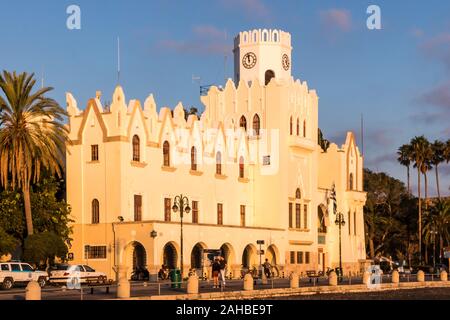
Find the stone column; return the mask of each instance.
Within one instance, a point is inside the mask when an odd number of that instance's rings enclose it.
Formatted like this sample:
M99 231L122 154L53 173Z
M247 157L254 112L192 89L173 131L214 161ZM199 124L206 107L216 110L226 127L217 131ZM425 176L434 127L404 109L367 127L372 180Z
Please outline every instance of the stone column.
M124 266L125 265L121 265L116 267L115 268L116 272L118 275L118 279L117 298L124 299L126 299L130 297L130 284L127 278L127 273L128 267Z
M236 279L240 279L241 277L241 265L236 264L231 266L232 274L233 278Z
M417 281L420 282L424 282L425 280L425 275L424 271L420 270L417 273Z
M397 270L393 270L395 271L392 271L391 278L392 283L397 284L400 282L399 276L399 272Z
M371 273L367 271L365 271L363 275L363 284L367 285L370 284L370 279Z
M250 291L254 289L253 286L253 276L252 278L251 274L246 274L244 278L244 280L243 287L244 291Z
M289 277L290 281L290 288L293 289L299 288L299 277L297 273L296 272L292 272Z
M440 280L443 281L448 281L448 275L446 271L444 269L440 274Z
M329 285L332 286L337 286L338 282L337 274L333 271L329 274Z
M31 281L27 284L26 288L25 299L28 300L41 300L41 288L37 282L35 281Z
M158 273L161 266L151 265L150 264L147 268L149 272L149 280L150 282L154 282L158 281Z
M198 294L199 292L199 279L197 275L196 274L189 276L187 283L187 293L190 294Z

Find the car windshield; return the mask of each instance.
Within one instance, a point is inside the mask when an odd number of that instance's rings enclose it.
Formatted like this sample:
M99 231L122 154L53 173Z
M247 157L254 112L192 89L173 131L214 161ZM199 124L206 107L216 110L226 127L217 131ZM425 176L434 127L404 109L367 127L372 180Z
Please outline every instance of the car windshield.
M70 266L71 265L67 265L59 264L61 265L56 265L52 267L52 270L60 271L63 270L67 270Z
M34 271L34 270L30 265L26 264L22 264L22 271Z
M84 265L84 268L86 272L95 272L95 270L90 267L86 265Z

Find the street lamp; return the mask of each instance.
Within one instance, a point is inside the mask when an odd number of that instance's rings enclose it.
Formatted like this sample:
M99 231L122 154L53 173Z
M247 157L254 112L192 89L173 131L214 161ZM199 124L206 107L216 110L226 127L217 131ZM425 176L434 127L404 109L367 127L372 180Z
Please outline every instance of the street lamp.
M189 213L191 209L189 205L189 200L185 195L184 197L182 193L174 198L174 206L173 204L172 209L176 214L179 210L180 211L181 231L180 235L181 253L181 260L180 264L181 270L181 279L183 279L183 220L184 212L188 214L190 214Z
M336 216L335 223L339 228L339 279L342 280L342 249L341 230L342 228L345 224L344 216L341 212L337 212L337 204L335 188L334 182L332 188L331 192L331 196L330 196L333 201L333 212Z

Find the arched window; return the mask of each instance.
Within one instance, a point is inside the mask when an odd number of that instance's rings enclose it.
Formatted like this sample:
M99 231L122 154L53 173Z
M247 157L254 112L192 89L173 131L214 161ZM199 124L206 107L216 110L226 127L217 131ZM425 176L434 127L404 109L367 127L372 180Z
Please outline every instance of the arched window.
M194 145L191 149L191 170L196 171L197 169L197 154L195 146Z
M99 222L99 201L97 199L93 199L95 200L92 200L92 224L98 224Z
M271 79L275 77L275 75L274 71L270 70L267 70L265 73L265 84L266 86L270 83Z
M303 123L303 137L306 137L306 120L304 120Z
M163 144L163 165L167 167L170 167L170 145L168 141L165 141Z
M134 135L132 140L133 154L133 161L139 162L140 160L140 140L138 136L136 135Z
M221 153L219 150L216 155L216 174L221 175L222 173L222 164Z
M353 190L354 185L353 178L353 173L350 173L349 178L349 190Z
M296 135L299 136L300 128L299 118L297 118L296 129Z
M295 195L296 199L301 199L301 192L299 188L297 188L296 191Z
M239 124L242 129L243 127L246 132L247 130L247 122L245 116L241 116Z
M255 114L253 118L253 128L254 134L255 136L259 136L260 134L260 119L258 115L259 114Z
M245 174L244 169L244 158L241 156L239 160L239 178L244 178Z
M290 120L290 135L293 135L293 119L291 115Z

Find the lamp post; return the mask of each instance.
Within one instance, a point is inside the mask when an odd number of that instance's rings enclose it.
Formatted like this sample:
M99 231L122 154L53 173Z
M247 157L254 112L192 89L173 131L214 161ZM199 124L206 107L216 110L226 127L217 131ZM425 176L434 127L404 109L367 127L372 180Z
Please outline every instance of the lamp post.
M191 209L189 205L189 200L185 195L184 197L182 193L174 198L174 206L173 204L172 209L175 213L179 211L180 211L181 230L180 237L180 241L181 249L180 247L181 255L180 253L181 259L180 263L181 271L181 279L183 279L183 220L184 212L188 214L190 214L189 213Z
M333 201L333 212L336 216L335 223L339 228L339 276L338 280L342 280L342 247L341 230L343 225L344 227L345 223L344 216L341 212L337 212L337 204L335 188L334 182L332 188L331 192L331 196L330 196Z

